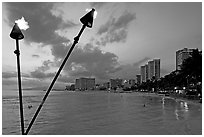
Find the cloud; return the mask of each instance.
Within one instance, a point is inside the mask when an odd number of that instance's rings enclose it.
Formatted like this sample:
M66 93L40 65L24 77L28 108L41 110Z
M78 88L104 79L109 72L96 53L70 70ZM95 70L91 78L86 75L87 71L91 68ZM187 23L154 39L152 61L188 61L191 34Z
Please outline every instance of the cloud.
M55 75L55 73L46 73L42 71L36 70L32 72L31 73L32 78L35 78L43 80L44 79L49 78L53 78Z
M17 77L17 73L15 72L2 72L2 78L10 78Z
M47 60L43 62L41 66L30 72L29 77L41 80L51 79L56 75L50 70L53 70L53 67L59 67L71 45L70 40L57 34L57 30L61 29L70 28L77 26L78 25L70 21L64 21L61 16L57 16L53 15L51 11L54 3L23 3L19 3L3 3L6 8L8 12L8 16L7 20L10 26L12 27L15 20L20 18L23 16L28 23L31 28L24 32L26 41L29 42L43 43L40 45L50 45L52 55L54 56L54 61ZM84 46L76 46L73 51L63 71L59 77L59 82L65 82L70 80L72 83L77 77L86 76L91 76L95 77L99 79L106 79L110 77L110 74L114 73L120 70L120 65L118 62L118 58L115 54L108 52L102 51L99 47L95 47L89 43ZM118 18L117 20L114 18L107 31L109 36L114 35L107 40L108 36L104 37L104 42L108 41L110 42L119 41L127 35L126 27L130 19L122 16L130 16L129 13L125 13L125 14ZM102 6L105 3L96 3L92 5ZM39 55L33 54L32 57L39 58ZM4 77L9 77L9 74L4 74ZM124 19L128 19L127 23ZM63 43L68 43L66 45Z
M122 65L120 67L121 69L115 73L114 72L113 77L117 78L119 77L127 79L135 79L136 75L139 74L140 74L140 66L144 64L144 63L148 63L146 62L152 58L148 57L144 57L144 58L132 64L128 64Z
M37 68L39 69L37 70L45 72L46 71L50 69L50 68L53 64L53 62L49 60L45 60L47 61L44 61L42 66Z
M76 46L67 62L65 67L64 69L65 73L66 73L73 77L89 76L93 76L99 79L105 79L109 78L109 74L113 73L119 70L120 70L120 66L118 62L118 57L114 54L109 52L105 52L98 48L99 47L94 47L94 46L90 44L86 44L82 49L80 46ZM54 47L53 46L52 54L55 56L56 60L63 59L70 47L71 46L66 46L60 45L62 46Z
M94 7L95 9L99 9L105 5L107 3L105 2L92 2L90 3L91 7Z
M29 81L31 80L29 79L35 78L39 80L45 80L43 79L53 78L55 75L55 73L46 72L50 69L50 67L54 65L54 63L49 60L47 60L43 62L42 66L39 67L35 70L30 72L30 74L22 73L21 74L22 80ZM17 78L17 72L11 71L12 72L8 71L10 72L2 72L2 76L4 83L10 79L11 81L14 78L18 79Z
M109 76L112 74L120 70L121 70L120 64L118 62L118 57L114 54L109 52L105 52L100 49L97 47L95 47L91 44L86 44L83 48L80 46L76 46L73 51L58 79L58 82L63 82L65 83L70 82L74 82L76 78L81 77L94 77L98 80L106 80L111 77ZM42 66L39 67L35 70L30 73L30 74L32 78L36 78L42 80L53 78L55 75L55 73L51 73L49 72L50 68L55 67L59 67L60 65L71 45L71 43L69 46L63 45L53 46L52 49L52 55L55 57L53 62L49 60L43 62Z
M146 63L148 63L146 62L152 58L146 57L142 58L144 59L139 60L139 61L134 63L133 66L140 67L141 64Z
M35 89L35 88L40 89L47 89L51 81L51 80L55 75L55 73L48 73L41 71L38 69L29 74L21 73L21 80L22 88L24 89L28 88ZM17 72L2 72L2 89L18 89L18 83L17 76ZM54 88L58 88L61 89L65 88L65 83L66 85L67 81L71 81L71 77L66 76L62 76L60 75L57 82L56 83L54 87Z
M98 80L106 80L111 77L109 76L112 74L122 69L119 64L118 61L118 57L114 54L109 52L105 52L100 49L97 47L95 47L91 44L86 44L83 48L80 46L76 46L73 51L58 79L58 82L63 82L65 83L70 82L74 82L76 78L81 77L94 77ZM54 67L58 68L61 64L61 63L69 49L71 45L71 43L69 46L63 45L52 46L52 54L54 57L54 61L47 60L43 62L43 64L39 67L30 73L30 77L35 78L41 80L50 79L54 77L56 73L52 73L51 74L50 69Z
M46 71L50 70L51 67L55 65L52 65L55 63L49 60L47 60L43 62L42 66L38 67L38 68L31 72L30 73L30 74L32 78L43 79L50 78L54 77L55 73L50 73L49 71L49 73Z
M8 71L6 72L2 72L2 89L15 89L19 86L17 86L18 82L18 78L17 80L18 75L17 72L12 71ZM26 80L26 79L30 78L30 75L25 73L21 73L21 77L22 85L24 85L24 83Z
M124 64L126 65L121 65L120 68L122 68L118 71L112 74L112 77L115 78L130 79L135 79L136 75L140 73L139 68L138 68L131 64Z
M32 57L37 58L39 58L41 56L34 54L33 53Z
M68 42L71 41L64 37L59 36L55 31L59 29L71 28L76 26L78 25L70 21L64 22L61 17L57 17L53 15L52 16L51 10L53 7L53 3L44 3L38 2L40 3L34 2L27 2L29 3L23 2L14 2L10 3L4 3L8 12L8 21L10 26L12 27L14 23L15 20L21 18L22 16L25 17L25 20L28 21L30 27L31 28L26 31L22 33L25 33L25 40L32 42L42 43L47 44L54 44L66 42Z
M98 37L99 36L103 35L102 36L97 42L97 44L105 46L107 43L120 42L125 42L125 41L127 37L127 31L129 23L135 19L136 19L136 17L135 13L132 13L125 11L118 19L110 17L110 19L105 24L100 27L97 33Z
M10 71L12 72L8 71L10 72L2 72L2 78L5 79L13 78L17 78L17 72ZM21 73L21 77L29 77L29 75L24 73Z

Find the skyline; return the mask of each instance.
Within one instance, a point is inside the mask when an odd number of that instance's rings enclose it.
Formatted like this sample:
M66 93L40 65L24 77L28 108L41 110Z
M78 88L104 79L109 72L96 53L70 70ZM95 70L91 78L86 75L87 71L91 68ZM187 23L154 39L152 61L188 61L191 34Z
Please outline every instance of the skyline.
M69 83L74 83L75 79L79 77L95 77L100 82L104 81L111 78L132 78L136 79L136 75L140 73L140 66L145 64L148 61L158 57L161 61L161 77L175 70L176 51L185 48L197 48L202 51L202 2L196 2L179 3L169 2L149 2L145 3L131 2L95 2L91 3L87 2L45 3L37 2L31 3L12 3L4 2L2 5L2 80L2 88L17 88L16 61L16 57L13 52L15 49L15 41L10 38L9 35L15 20L19 19L23 16L30 26L27 31L22 31L26 39L20 41L20 52L22 80L22 88L37 87L48 87L55 74L58 69L62 59L64 59L65 55L82 25L79 20L82 16L86 14L86 9L94 7L97 11L97 16L94 21L92 29L86 28L81 37L78 43L74 49L55 85L61 86Z

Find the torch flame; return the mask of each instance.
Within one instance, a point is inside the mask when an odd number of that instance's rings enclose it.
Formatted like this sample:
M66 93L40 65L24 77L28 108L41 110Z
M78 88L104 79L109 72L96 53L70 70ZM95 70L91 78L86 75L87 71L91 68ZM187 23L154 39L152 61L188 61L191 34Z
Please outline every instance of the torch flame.
M93 16L94 18L95 19L97 15L97 11L95 9L94 14ZM93 9L86 9L86 12L89 12Z
M25 21L24 17L22 17L22 18L15 21L15 23L17 23L19 28L22 30L25 30L29 28L28 22Z
M93 9L88 9L87 7L86 12L89 12Z
M97 11L94 11L94 17L93 15L94 19L95 19L97 15Z

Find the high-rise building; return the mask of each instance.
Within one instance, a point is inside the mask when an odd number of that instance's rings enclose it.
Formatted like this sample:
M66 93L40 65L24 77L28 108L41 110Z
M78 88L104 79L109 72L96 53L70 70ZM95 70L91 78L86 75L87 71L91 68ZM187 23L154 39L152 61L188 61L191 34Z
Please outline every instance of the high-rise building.
M190 57L192 52L193 52L193 49L183 48L185 49L183 49L176 51L176 70L181 70L181 67L184 60Z
M160 77L160 59L155 59L147 62L149 63L143 66L141 66L141 82L146 82L147 80L151 80L154 76L157 81Z
M154 59L154 61L155 67L154 65L155 69L155 75L154 75L156 80L160 79L160 59Z
M136 75L136 84L141 84L141 75Z
M83 90L87 90L87 78L80 78L80 89Z
M123 88L130 88L134 86L135 86L135 79L131 79L127 80L124 80L123 84Z
M80 79L76 79L75 84L75 89L80 89Z
M87 78L86 81L87 79L86 83L88 83L86 85L88 90L92 89L90 90L94 89L95 85L95 78Z
M148 64L146 64L145 67L145 83L148 79L149 72L148 68Z
M154 71L155 73L155 66L154 68L155 64L153 60L151 61L149 61L148 64L148 78L146 79L150 79L151 81L151 78L155 75Z
M160 59L155 59L153 60L148 62L148 79L151 80L154 76L157 81L160 77Z
M91 90L95 88L95 78L78 78L80 79L76 79L75 86L76 89L81 90Z
M128 80L128 82L131 86L135 86L135 79L132 79Z
M141 82L146 82L146 66L144 65L145 66L141 66Z

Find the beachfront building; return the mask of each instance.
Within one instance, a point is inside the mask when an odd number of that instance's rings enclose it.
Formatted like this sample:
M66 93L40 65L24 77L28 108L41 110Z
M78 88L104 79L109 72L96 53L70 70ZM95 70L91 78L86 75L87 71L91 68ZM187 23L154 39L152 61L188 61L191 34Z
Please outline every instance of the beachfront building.
M155 69L154 65L154 61L152 60L153 61L149 61L148 64L148 78L146 79L151 79L154 75Z
M107 88L106 89L110 88L110 82L105 82L104 84L103 82L103 87Z
M146 82L146 66L144 65L145 66L141 66L141 82Z
M136 75L136 79L135 83L137 84L141 84L141 75Z
M160 79L160 59L154 59L155 65L155 79L158 80Z
M80 89L80 79L76 79L75 82L75 89Z
M129 79L128 82L132 88L133 85L134 87L135 85L135 79Z
M160 78L160 59L155 59L153 60L148 62L148 79L151 80L152 80L152 79L154 76L156 81L157 80Z
M141 82L146 82L148 80L152 80L152 79L154 76L157 81L160 77L160 59L154 59L150 61L148 61L148 63L142 66L141 67Z
M78 78L80 79L76 79L75 84L75 89L80 90L93 90L95 87L95 78Z
M134 86L135 86L135 80L133 79L129 79L131 80L124 80L124 84L123 82L124 88L130 88Z
M149 73L148 75L149 71L148 68L148 64L146 64L145 67L145 83L148 79L148 77Z
M183 49L176 51L176 70L181 70L181 67L184 60L190 57L192 52L193 52L193 49L183 48L185 49Z
M122 87L123 80L118 78L116 79L110 79L110 87L111 89L118 88Z
M87 78L86 81L86 88L89 90L93 90L95 87L95 78Z

